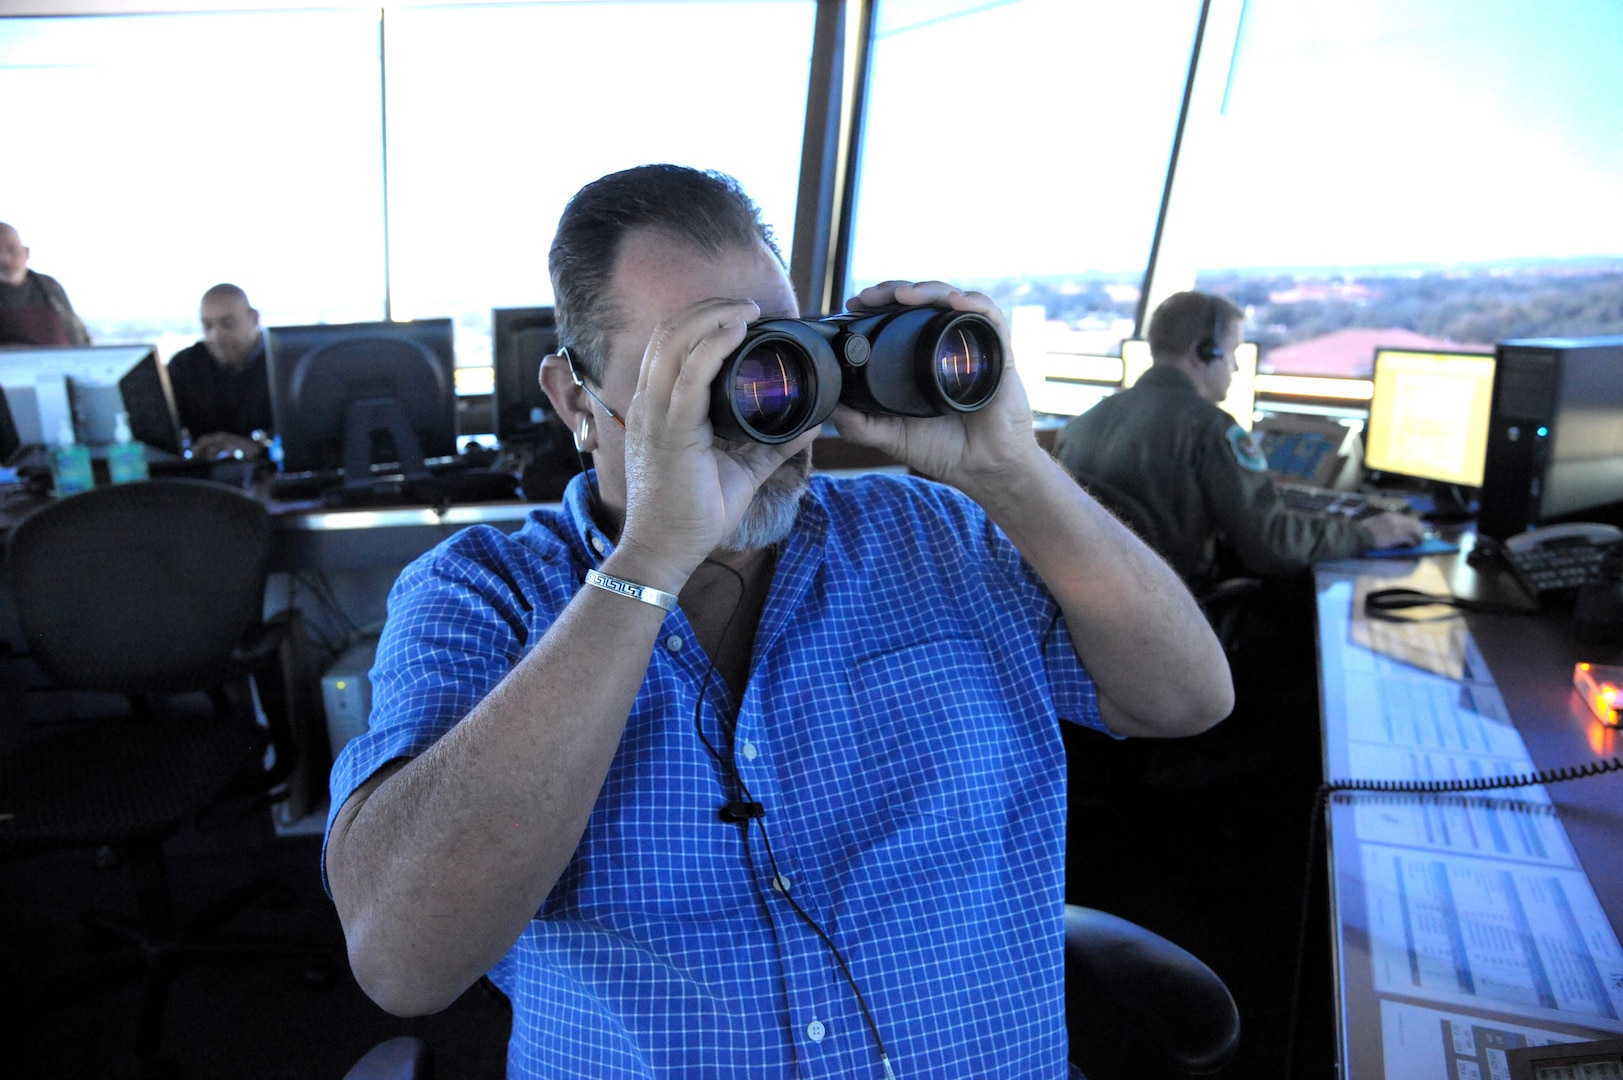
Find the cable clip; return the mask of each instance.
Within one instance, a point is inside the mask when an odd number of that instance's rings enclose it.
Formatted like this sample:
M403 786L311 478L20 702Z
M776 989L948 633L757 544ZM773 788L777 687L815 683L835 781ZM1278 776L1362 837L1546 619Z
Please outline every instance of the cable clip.
M719 816L724 822L733 823L741 823L753 819L764 818L764 806L758 802L729 802L719 809Z

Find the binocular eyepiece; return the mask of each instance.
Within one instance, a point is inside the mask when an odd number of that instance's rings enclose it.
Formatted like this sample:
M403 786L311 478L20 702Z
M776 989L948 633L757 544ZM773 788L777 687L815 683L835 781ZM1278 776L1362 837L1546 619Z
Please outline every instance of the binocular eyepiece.
M716 434L735 441L781 444L826 421L838 401L868 413L924 417L979 410L990 402L1001 383L1005 358L995 327L984 315L937 308L901 306L813 319L773 319L751 324L741 345L728 357L712 387L711 424Z

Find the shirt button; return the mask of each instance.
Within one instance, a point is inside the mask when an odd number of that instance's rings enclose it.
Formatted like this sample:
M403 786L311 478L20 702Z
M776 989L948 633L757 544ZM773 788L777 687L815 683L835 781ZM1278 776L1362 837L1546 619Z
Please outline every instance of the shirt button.
M821 1021L813 1020L807 1025L806 1032L808 1037L814 1042L820 1043L825 1036L826 1032L825 1026Z
M742 753L746 759L753 761L758 757L759 751L753 743L747 742L742 745Z
M600 556L605 552L606 544L601 536L594 534L590 538L590 545Z
M673 653L679 652L683 646L683 640L679 635L673 634L666 638L665 644L668 650Z
M773 881L773 887L781 893L786 895L790 892L791 884L790 880L787 876L779 874Z

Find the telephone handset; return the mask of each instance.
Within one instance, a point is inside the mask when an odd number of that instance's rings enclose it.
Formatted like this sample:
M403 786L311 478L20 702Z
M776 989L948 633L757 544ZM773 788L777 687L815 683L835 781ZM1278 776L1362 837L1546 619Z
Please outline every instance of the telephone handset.
M1613 544L1623 539L1623 530L1608 524L1589 522L1569 522L1540 527L1505 539L1502 543L1506 549L1517 552L1524 552L1560 541L1587 540L1591 545L1598 546Z
M1506 539L1497 547L1504 561L1538 604L1570 604L1582 587L1604 576L1617 573L1617 553L1623 552L1623 531L1612 525L1589 522L1573 522L1545 526Z

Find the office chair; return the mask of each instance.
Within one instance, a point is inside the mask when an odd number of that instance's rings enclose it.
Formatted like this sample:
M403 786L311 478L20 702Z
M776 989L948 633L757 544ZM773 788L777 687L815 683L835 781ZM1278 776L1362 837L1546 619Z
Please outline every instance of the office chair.
M1245 601L1262 587L1262 582L1256 578L1235 576L1200 585L1191 585L1191 591L1219 641L1231 656L1237 647ZM1091 475L1076 474L1077 481L1097 501L1125 524L1151 548L1164 556L1167 548L1154 519L1137 497L1118 487Z
M1177 1077L1214 1075L1233 1058L1239 1046L1240 1019L1236 1003L1220 977L1190 953L1166 939L1127 920L1089 907L1065 906L1066 1003L1071 1039L1071 1061L1092 1080L1115 1080L1131 1076Z
M134 921L92 914L86 924L134 948L53 987L28 992L35 1001L66 997L136 966L144 980L135 1051L143 1070L157 1067L165 997L172 973L181 960L204 956L282 955L305 958L312 981L321 973L326 953L281 942L230 941L209 936L215 926L275 886L268 878L247 883L185 919L176 912L169 888L163 843L188 823L266 795L290 770L297 755L282 710L267 708L268 729L255 722L246 679L261 673L267 706L286 697L287 682L269 679L284 639L282 624L261 621L271 531L266 513L256 500L231 488L196 480L159 480L98 488L45 506L18 523L6 541L6 571L18 619L33 659L58 690L77 692L68 700L81 705L92 693L125 695L129 713L40 723L0 757L0 860L68 849L109 849L124 862L140 914ZM267 747L275 751L274 765L265 767ZM212 707L199 716L199 696Z
M1173 1077L1213 1075L1232 1059L1239 1046L1240 1018L1233 999L1222 980L1195 957L1166 939L1128 921L1096 910L1067 904L1065 911L1065 987L1068 1024L1071 1028L1071 1061L1092 1080L1123 1080L1130 1075ZM414 1036L400 1036L375 1045L346 1074L344 1080L434 1080L434 1057L430 1047ZM1124 1070L1134 1065L1151 1071L1132 1075Z

